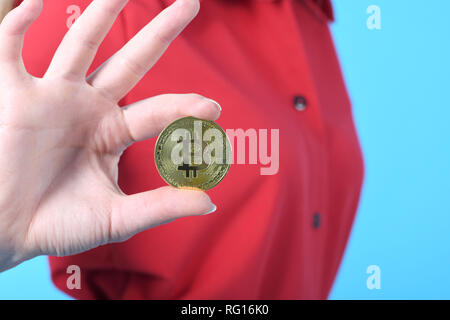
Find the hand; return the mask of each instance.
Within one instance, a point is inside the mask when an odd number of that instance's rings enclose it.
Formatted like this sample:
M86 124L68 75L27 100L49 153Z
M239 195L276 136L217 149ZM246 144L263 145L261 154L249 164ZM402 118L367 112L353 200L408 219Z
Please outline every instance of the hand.
M127 0L94 0L65 36L43 78L34 78L26 72L21 56L24 33L41 12L42 0L26 0L7 15L0 26L0 272L37 255L71 255L111 242L122 241L141 231L184 216L201 215L212 211L215 207L204 192L183 190L165 187L134 195L125 195L117 185L118 160L125 148L136 141L153 137L175 119L189 115L211 120L217 119L220 111L214 102L196 94L165 94L146 99L121 109L117 103L145 74L159 58L171 42L194 17L199 9L198 0L179 0L164 10L119 51L86 79L86 74L102 41Z

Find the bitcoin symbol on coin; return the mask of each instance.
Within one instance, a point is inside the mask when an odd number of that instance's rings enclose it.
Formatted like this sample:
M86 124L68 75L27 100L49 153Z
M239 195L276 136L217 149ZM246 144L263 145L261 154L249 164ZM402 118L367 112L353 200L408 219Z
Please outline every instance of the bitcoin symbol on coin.
M184 188L189 188L207 190L217 185L225 176L229 169L231 161L231 145L225 133L222 128L212 121L204 120L193 117L187 117L176 120L164 129L158 138L155 148L155 161L158 171L163 179L172 186Z

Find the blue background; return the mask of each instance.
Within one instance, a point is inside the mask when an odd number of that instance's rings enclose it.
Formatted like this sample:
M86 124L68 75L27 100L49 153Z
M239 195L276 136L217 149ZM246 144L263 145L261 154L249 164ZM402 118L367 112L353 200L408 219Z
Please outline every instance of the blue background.
M365 182L360 206L346 253L330 298L335 299L450 299L450 97L450 64L448 60L450 56L450 1L444 0L421 1L401 0L334 0L336 20L332 29L345 76L354 107L354 113L364 154L366 169ZM65 295L56 290L51 283L46 258L38 257L0 275L0 299L68 299ZM367 7L373 4L381 8L381 30L370 30L366 27ZM381 290L368 290L366 268L371 265L378 265L381 270Z

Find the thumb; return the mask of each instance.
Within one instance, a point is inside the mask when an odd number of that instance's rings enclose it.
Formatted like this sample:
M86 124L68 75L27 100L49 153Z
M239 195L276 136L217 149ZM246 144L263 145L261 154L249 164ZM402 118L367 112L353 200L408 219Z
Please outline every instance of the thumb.
M183 217L200 215L204 215L215 211L216 207L211 201L208 195L203 191L179 189L167 186L153 190L132 195L120 195L114 199L113 204L110 221L111 241L123 241L142 231L174 220Z

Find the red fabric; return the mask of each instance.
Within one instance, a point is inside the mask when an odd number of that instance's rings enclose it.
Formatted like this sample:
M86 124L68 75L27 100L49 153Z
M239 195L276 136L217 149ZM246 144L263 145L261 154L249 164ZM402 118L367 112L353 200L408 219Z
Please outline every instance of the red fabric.
M121 103L126 104L158 94L196 92L220 101L223 111L218 123L225 129L231 128L280 129L280 167L277 175L260 175L260 165L232 165L228 176L216 187L208 192L218 208L216 213L201 217L184 218L142 233L123 243L103 246L85 253L63 258L50 257L52 277L57 287L76 298L157 299L320 299L327 298L341 260L358 203L363 175L362 158L352 118L351 109L328 26L333 16L329 1L297 0L260 1L203 0L199 14L173 43L166 53L143 80ZM24 54L25 64L32 74L39 76L43 74L55 49L66 31L67 7L76 4L84 10L91 0L44 0L44 11L27 35ZM119 184L125 193L136 193L164 185L152 162L155 139L135 144L124 153L120 163ZM171 1L132 0L125 8L99 51L92 70L110 56ZM82 290L68 290L66 268L72 264L81 266ZM297 111L293 104L294 95L302 95L308 101L305 111ZM320 213L320 226L315 229L313 222L315 213Z

